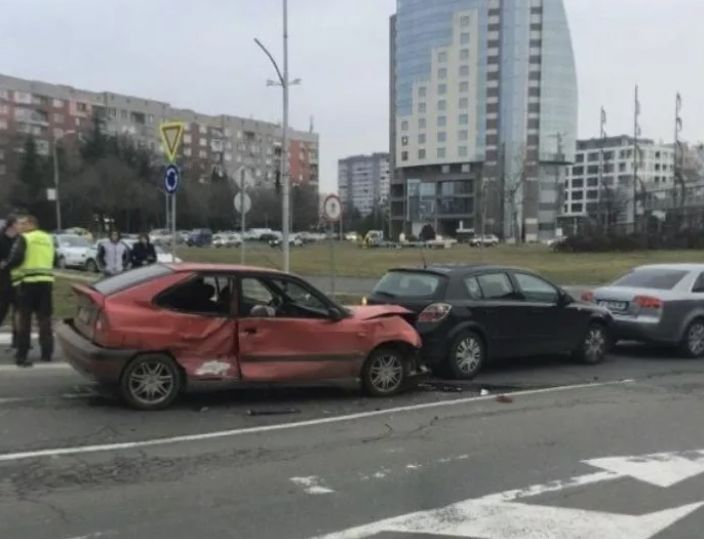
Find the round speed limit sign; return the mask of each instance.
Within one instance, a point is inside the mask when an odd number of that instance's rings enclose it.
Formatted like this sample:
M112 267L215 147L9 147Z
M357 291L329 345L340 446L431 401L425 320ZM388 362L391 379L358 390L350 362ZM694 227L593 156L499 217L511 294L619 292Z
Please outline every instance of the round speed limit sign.
M330 222L336 222L340 219L342 211L341 201L337 195L328 195L325 199L323 203L323 215L326 220Z

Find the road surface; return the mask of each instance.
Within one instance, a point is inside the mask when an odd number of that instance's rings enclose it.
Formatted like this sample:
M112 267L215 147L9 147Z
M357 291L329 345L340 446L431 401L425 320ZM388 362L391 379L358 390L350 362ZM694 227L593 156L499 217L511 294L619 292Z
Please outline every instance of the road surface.
M460 537L517 538L699 538L704 521L704 420L702 408L704 364L634 347L621 349L602 366L586 367L559 358L500 364L483 374L476 382L447 384L429 381L393 400L363 399L353 387L251 389L189 395L171 410L158 413L136 413L99 394L65 365L39 365L31 370L15 370L7 353L0 353L0 535L3 539L124 538L303 538L308 537L401 539Z

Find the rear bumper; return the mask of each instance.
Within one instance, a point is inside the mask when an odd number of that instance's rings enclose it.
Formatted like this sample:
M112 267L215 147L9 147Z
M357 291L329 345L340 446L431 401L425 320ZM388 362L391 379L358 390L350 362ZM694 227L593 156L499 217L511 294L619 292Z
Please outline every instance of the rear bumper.
M111 349L101 347L96 345L77 332L70 319L60 323L56 330L56 336L69 364L80 373L90 379L105 384L117 384L125 364L138 352L135 350Z
M630 317L614 315L611 330L615 340L630 340L660 344L674 344L678 343L680 336L677 327L666 323L661 320L657 321L652 319L641 319Z

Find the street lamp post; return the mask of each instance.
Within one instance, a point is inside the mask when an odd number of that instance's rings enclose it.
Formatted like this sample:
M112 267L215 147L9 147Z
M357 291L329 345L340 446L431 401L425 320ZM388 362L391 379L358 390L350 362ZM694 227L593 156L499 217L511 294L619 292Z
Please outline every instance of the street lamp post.
M289 86L300 84L300 78L289 82L288 65L288 21L287 0L283 0L283 74L272 55L258 39L254 39L255 43L260 47L270 60L277 74L279 82L267 81L268 86L277 85L282 87L283 93L282 147L280 164L282 188L282 230L283 270L287 273L290 269L289 237L290 231L290 185L288 151L289 94Z
M62 140L67 135L71 135L77 132L74 130L69 130L59 136L55 136L53 140L53 146L52 151L54 174L55 201L56 219L56 226L58 231L62 230L61 204L60 201L60 177L57 148L58 142Z

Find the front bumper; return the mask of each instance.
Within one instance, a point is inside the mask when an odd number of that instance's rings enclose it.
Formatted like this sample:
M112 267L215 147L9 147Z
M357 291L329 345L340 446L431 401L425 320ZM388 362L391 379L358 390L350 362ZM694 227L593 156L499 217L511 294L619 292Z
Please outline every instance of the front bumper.
M114 384L119 382L120 376L126 363L136 354L137 350L117 349L109 349L98 346L87 339L76 330L70 319L60 323L56 330L56 337L66 356L68 363L81 374L90 379L105 384Z

